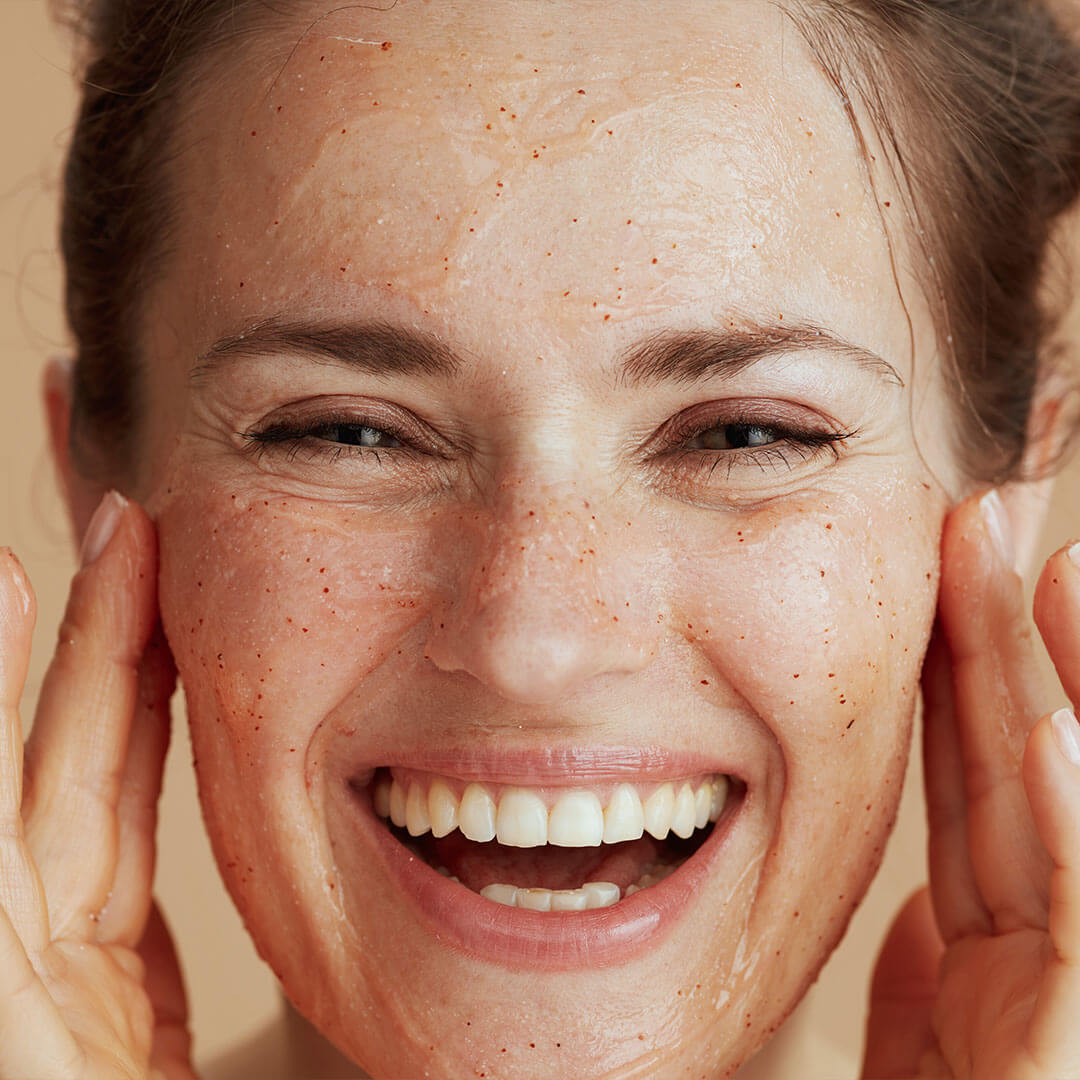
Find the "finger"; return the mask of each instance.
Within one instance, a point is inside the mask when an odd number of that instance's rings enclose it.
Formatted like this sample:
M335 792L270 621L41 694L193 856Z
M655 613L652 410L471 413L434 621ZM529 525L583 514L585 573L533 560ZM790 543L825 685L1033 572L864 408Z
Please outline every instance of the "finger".
M33 593L22 566L11 551L5 548L0 555L0 906L8 913L17 934L31 952L36 953L45 947L49 937L44 894L25 842L21 812L23 750L19 706L28 668L36 609Z
M28 843L46 888L53 936L91 937L94 918L105 903L113 884L118 834L116 812L138 682L137 668L156 616L156 552L153 526L139 507L110 492L92 519L84 546L85 564L74 579L57 649L42 688L34 728L27 744L24 813Z
M134 947L143 935L151 905L156 846L155 841L158 803L169 740L170 719L169 702L175 687L176 673L171 654L159 624L147 645L139 670L138 691L117 812L118 830L118 850L112 892L97 922L97 940Z
M1012 567L1008 523L1000 498L994 491L978 499L969 499L952 514L944 529L940 612L953 660L953 694L959 741L963 759L971 862L978 891L998 931L1045 925L1049 863L1038 839L1021 777L1020 763L1030 729L1049 705L1035 654L1034 628L1025 614L1022 583Z
M147 972L145 985L154 1011L154 1036L150 1065L169 1080L194 1080L190 1065L191 1039L188 1024L187 998L180 967L170 931L159 908L155 902L150 910L144 935L138 947Z
M938 968L943 950L928 891L925 887L912 895L893 922L878 959L873 978L862 1076L870 1080L889 1080L916 1076L922 1055L935 1043L931 1022L932 1011L938 988Z
M973 932L988 932L992 921L977 889L968 841L967 801L962 756L956 724L952 688L952 660L941 629L936 626L924 662L922 678L923 706L923 760L928 829L928 860L930 875L930 888L937 925L946 943Z
M1080 1009L1080 727L1072 710L1062 708L1039 723L1030 738L1024 761L1024 772L1033 814L1041 839L1053 863L1050 894L1049 931L1053 952L1048 958L1030 1026L1028 1052L1043 1075L1064 1076L1080 1075L1080 1029L1076 1026Z
M1076 543L1055 553L1046 564L1036 588L1034 606L1035 619L1066 694L1075 706L1080 708L1080 543Z
M58 1011L55 1003L28 959L22 942L6 912L0 909L0 1076L13 1080L80 1075L82 1054Z

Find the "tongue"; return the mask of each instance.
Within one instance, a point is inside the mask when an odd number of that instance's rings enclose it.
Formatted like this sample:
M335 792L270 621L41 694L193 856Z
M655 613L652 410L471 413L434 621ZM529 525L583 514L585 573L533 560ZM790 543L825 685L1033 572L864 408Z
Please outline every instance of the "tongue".
M526 848L507 847L496 842L482 843L470 841L456 831L442 838L426 837L421 850L431 865L444 867L465 886L476 892L493 883L511 884L519 887L564 890L576 889L591 881L611 882L623 889L639 880L650 865L664 859L665 845L645 833L639 840L587 848L564 848L553 846Z

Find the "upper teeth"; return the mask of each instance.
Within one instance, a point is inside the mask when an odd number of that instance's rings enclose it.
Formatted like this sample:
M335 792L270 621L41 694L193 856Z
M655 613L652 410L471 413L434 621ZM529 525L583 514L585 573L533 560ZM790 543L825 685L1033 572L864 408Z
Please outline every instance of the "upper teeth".
M430 831L438 838L457 828L470 840L485 842L495 839L504 846L525 847L549 845L581 847L638 839L646 832L660 840L671 832L684 839L718 818L725 804L728 787L727 777L718 773L697 781L662 782L643 797L635 785L620 782L609 792L606 807L594 790L572 789L559 794L550 806L539 791L523 787L502 787L497 799L483 783L469 783L458 797L448 780L432 778L426 788L420 779L402 780L383 773L376 778L372 794L375 812L416 837Z

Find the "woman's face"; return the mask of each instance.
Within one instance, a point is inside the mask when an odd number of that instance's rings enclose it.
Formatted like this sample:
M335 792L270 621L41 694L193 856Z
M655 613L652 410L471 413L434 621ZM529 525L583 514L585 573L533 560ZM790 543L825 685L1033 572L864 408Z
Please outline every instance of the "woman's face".
M161 610L186 690L205 815L223 875L260 949L300 1009L373 1074L403 1076L715 1075L745 1059L782 1021L838 938L878 862L899 796L921 661L934 607L948 422L927 313L886 241L890 191L871 191L841 104L788 19L769 4L401 3L386 12L358 6L259 31L210 56L178 118L174 236L148 296L145 497L161 528ZM380 817L388 799L413 827L431 814L448 835L414 841Z

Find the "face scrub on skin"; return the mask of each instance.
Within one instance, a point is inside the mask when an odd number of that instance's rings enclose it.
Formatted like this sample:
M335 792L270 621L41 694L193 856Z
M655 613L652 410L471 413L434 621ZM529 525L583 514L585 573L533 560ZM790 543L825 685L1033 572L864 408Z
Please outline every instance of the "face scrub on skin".
M260 30L236 43L243 56L182 102L176 139L184 174L174 244L145 297L147 455L139 492L160 526L162 619L186 689L203 808L220 869L254 939L298 1008L371 1075L718 1075L746 1059L783 1021L836 942L875 870L900 795L921 659L934 613L938 535L956 472L930 317L916 290L900 294L883 222L841 104L784 15L768 4L634 6L632 18L613 21L563 5L402 5L380 13L356 7Z

